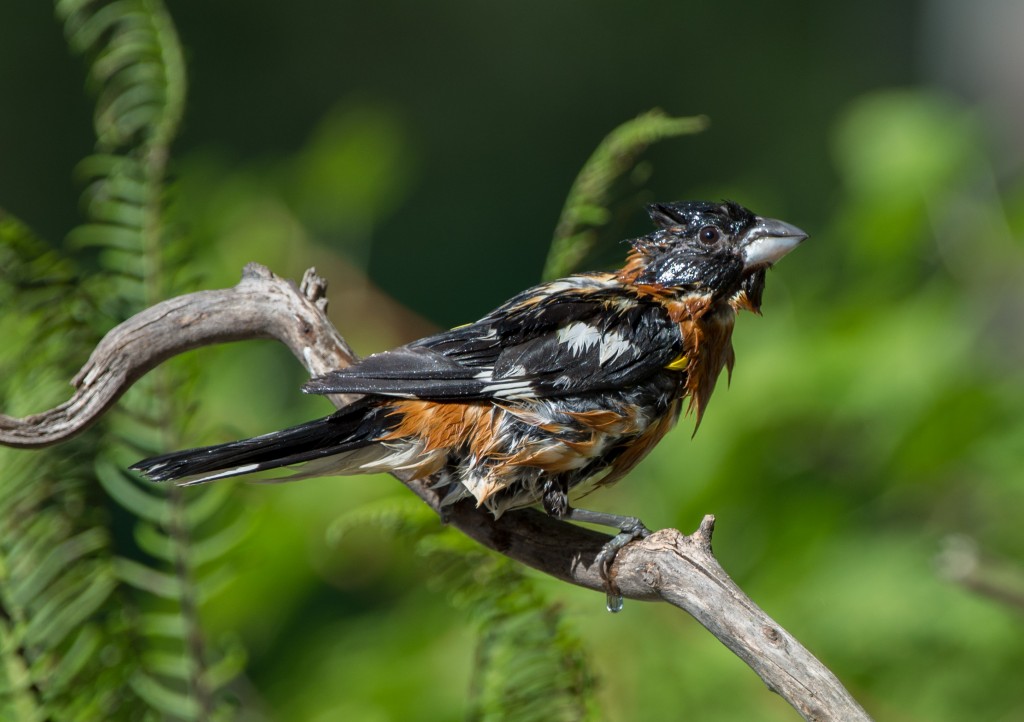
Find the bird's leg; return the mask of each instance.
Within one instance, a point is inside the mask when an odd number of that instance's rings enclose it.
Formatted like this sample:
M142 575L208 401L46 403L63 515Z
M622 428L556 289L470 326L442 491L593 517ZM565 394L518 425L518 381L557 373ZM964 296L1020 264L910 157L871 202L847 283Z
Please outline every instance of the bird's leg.
M638 518L576 508L571 508L565 518L574 521L596 524L619 529L619 533L603 546L596 559L601 576L605 581L610 583L610 575L611 565L617 553L628 543L639 538L645 538L652 533Z
M606 586L608 611L617 612L622 608L622 598L611 574L611 566L618 552L628 543L639 538L645 538L652 533L637 517L632 517L569 507L568 488L563 479L552 478L545 482L542 494L542 504L547 513L556 518L594 524L618 529L619 533L603 546L595 560L600 575Z
M623 601L611 572L611 566L617 554L625 545L638 538L645 538L652 533L638 518L575 508L571 508L565 518L575 521L596 524L619 529L619 533L604 545L595 560L600 574L606 585L607 607L610 612L617 612L622 609Z

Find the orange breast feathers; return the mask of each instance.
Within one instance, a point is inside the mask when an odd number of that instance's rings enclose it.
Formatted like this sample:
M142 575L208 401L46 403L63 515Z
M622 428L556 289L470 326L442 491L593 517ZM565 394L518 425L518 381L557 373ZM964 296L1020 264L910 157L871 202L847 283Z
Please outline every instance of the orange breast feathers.
M735 322L736 310L729 302L715 301L709 296L693 295L677 299L652 294L666 309L672 321L678 324L683 343L682 357L686 359L685 395L689 396L688 413L694 413L698 427L722 369L726 369L731 376L735 358L731 338Z
M626 406L617 409L605 408L586 411L564 411L556 414L544 403L496 403L487 401L460 403L417 400L401 400L393 403L391 412L399 421L380 441L415 441L421 445L423 456L431 461L414 468L416 476L424 476L438 470L437 463L441 454L452 455L447 462L457 464L460 479L480 504L485 504L495 494L521 480L525 466L555 474L580 469L607 451L610 444L624 436L634 436L643 432L651 422Z
M603 437L637 434L646 426L631 409L596 409L588 411L564 411L560 420L546 413L542 404L499 404L488 401L460 403L419 400L401 400L393 403L390 414L399 418L397 425L379 440L416 439L421 442L424 454L438 450L461 451L478 463L488 460L515 466L534 466L550 472L566 471L580 466L579 456L586 461L594 457ZM525 435L521 430L524 424L544 433ZM521 426L518 434L513 426Z
M389 414L399 419L397 425L380 440L388 441L412 437L421 441L425 452L454 449L467 441L476 432L485 416L489 415L492 405L488 402L454 403L445 403L420 400L402 400L391 403L392 409Z

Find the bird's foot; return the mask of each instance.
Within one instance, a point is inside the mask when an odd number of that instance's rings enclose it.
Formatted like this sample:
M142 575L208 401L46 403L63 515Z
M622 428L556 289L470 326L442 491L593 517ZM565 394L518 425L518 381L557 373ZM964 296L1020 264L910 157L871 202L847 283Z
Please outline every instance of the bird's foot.
M600 575L605 584L607 599L607 609L613 613L621 611L624 602L612 574L612 565L618 552L629 543L637 539L647 538L652 532L636 517L629 517L574 508L569 511L568 518L577 521L598 524L619 529L619 533L602 547L595 560Z

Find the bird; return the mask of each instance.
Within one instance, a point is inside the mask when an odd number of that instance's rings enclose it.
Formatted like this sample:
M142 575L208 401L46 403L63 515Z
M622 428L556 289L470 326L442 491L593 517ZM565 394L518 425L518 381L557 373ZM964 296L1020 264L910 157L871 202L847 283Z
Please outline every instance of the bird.
M478 320L371 356L308 381L302 391L315 394L356 394L356 400L323 418L252 438L148 458L131 467L151 480L191 485L283 467L294 473L286 479L399 471L418 479L430 478L444 508L468 498L497 518L510 509L539 505L553 518L601 524L619 531L597 556L605 580L615 554L627 543L650 533L638 518L577 508L576 499L595 488L617 482L638 464L686 412L693 415L697 429L722 370L732 373L734 354L731 339L738 311L760 312L767 270L808 237L804 231L786 222L757 215L734 201L677 201L647 206L654 231L632 240L624 265L616 271L581 272L537 285L518 294Z

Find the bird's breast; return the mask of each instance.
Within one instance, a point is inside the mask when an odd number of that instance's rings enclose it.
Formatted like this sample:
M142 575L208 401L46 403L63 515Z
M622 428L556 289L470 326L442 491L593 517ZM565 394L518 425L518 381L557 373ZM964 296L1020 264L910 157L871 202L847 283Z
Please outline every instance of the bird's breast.
M688 411L695 414L698 425L723 368L728 370L730 374L734 364L734 353L731 340L735 319L735 311L726 301L702 306L699 315L681 314L678 322L683 344L683 355L687 358L685 392L690 398Z

